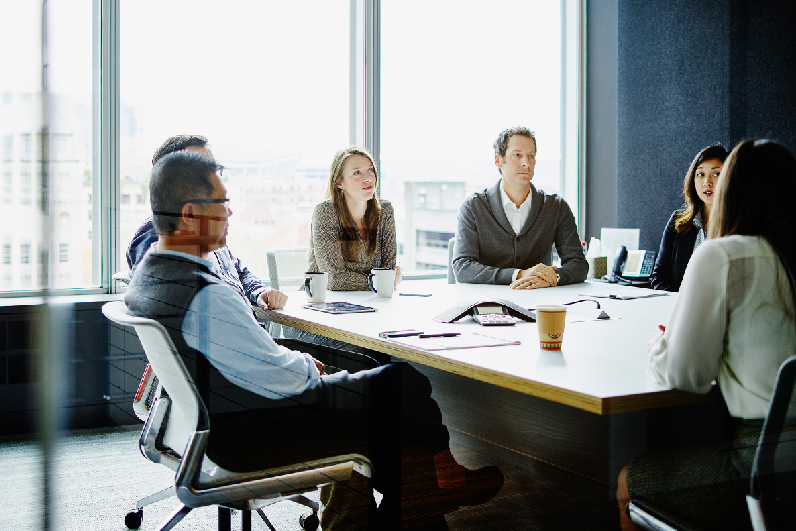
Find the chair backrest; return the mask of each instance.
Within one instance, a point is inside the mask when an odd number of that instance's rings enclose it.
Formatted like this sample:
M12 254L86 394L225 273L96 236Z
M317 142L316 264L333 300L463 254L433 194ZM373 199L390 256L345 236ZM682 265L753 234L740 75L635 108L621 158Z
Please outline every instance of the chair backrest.
M304 274L307 270L308 266L308 248L290 248L288 249L275 249L267 252L267 261L271 287L283 291L290 291L297 290L304 284Z
M751 493L748 498L750 513L755 530L772 529L784 529L792 526L796 518L796 356L791 356L780 367L768 411L760 437L751 474Z
M166 446L181 454L185 448L192 434L199 429L207 429L208 417L205 407L191 378L165 328L155 320L132 315L123 301L112 301L102 306L103 314L109 319L119 324L134 327L150 364L161 383L168 393L171 401L168 424L163 441Z
M447 276L448 284L456 284L456 279L455 274L452 267L452 263L454 254L455 240L457 238L453 237L449 239L448 246L448 259Z

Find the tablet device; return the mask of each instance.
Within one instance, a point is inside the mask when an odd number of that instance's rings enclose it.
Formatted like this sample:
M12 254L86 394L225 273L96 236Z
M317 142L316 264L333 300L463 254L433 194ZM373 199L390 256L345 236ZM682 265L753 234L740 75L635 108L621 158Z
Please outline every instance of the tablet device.
M307 304L302 307L328 313L334 314L353 313L374 312L377 310L372 307L364 306L346 302L330 302L326 303L317 303Z

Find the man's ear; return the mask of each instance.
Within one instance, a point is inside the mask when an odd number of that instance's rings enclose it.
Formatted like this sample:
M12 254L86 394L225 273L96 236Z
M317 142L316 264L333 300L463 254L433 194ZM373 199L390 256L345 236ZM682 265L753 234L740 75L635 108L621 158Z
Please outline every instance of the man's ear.
M504 164L504 160L502 160L499 154L495 154L495 164L498 168L502 175L502 165Z
M183 229L187 230L191 232L196 232L196 227L195 227L197 220L194 214L196 206L192 203L186 203L181 208L179 224L179 229Z

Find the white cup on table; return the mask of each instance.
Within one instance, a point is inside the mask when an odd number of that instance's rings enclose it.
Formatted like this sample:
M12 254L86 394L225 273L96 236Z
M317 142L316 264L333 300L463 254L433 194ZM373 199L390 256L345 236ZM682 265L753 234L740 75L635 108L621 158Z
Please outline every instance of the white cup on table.
M396 272L395 269L387 268L374 268L368 276L368 284L371 290L379 297L386 298L390 298L393 296Z
M325 303L328 284L328 272L306 272L304 285L307 296L310 303Z

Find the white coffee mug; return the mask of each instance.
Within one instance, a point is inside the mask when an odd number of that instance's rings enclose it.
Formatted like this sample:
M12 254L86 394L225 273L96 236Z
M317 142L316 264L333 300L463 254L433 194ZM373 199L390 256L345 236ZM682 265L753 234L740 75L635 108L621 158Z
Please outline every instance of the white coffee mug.
M321 303L325 302L328 283L328 273L324 272L305 272L305 282L304 286L309 302L314 303Z
M368 276L368 284L370 288L378 297L391 298L394 292L395 276L396 274L395 269L383 268L374 268Z

